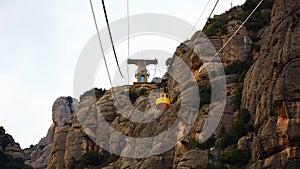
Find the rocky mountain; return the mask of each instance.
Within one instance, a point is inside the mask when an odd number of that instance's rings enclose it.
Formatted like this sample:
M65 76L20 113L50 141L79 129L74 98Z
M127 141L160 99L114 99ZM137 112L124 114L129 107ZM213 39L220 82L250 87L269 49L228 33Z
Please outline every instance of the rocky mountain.
M26 163L36 168L60 169L65 168L103 168L108 169L123 168L138 168L142 169L173 168L179 169L200 168L231 168L235 169L244 168L254 169L259 168L282 168L293 169L299 167L300 119L299 101L300 97L300 47L298 43L300 39L300 0L265 0L257 11L239 32L221 52L219 56L226 75L218 78L219 72L207 72L205 67L208 60L205 60L206 42L199 32L178 47L169 66L169 72L165 75L171 97L171 108L163 113L152 109L155 103L157 84L138 84L131 86L122 86L108 90L94 89L83 94L79 101L68 97L61 97L54 102L53 109L53 123L46 136L37 145L25 150ZM230 10L209 20L203 31L208 37L217 51L222 47L256 5L259 0L247 0L245 4ZM210 111L221 106L221 102L211 102L212 94L213 81L218 81L222 78L226 79L226 102L222 117L212 136L200 144L198 139L208 124L206 121L214 116ZM146 138L152 136L160 136L161 142L152 141L147 144L133 145L128 137L141 138ZM194 87L190 84L196 84L199 90L200 100L199 108L195 111L188 111L197 100L193 94L187 94ZM190 128L188 123L176 123L179 115L191 113L195 123ZM193 77L189 78L185 71L179 71L182 65L175 60L180 59L192 70ZM179 137L181 141L174 143L174 147L159 155L151 153L164 148L165 143L173 144ZM144 121L140 122L133 108L142 112L155 112L147 118L143 115ZM177 133L164 137L159 135L175 125ZM143 154L146 158L125 158L125 154L134 157L133 151ZM181 84L172 77L172 72L182 79ZM104 128L102 121L107 122L111 128ZM122 155L120 156L109 153L107 149ZM204 60L199 60L199 52L204 56ZM182 108L183 102L187 106ZM129 100L123 96L129 96ZM156 120L151 121L153 116Z
M15 142L11 135L7 134L4 128L1 125L0 130L0 169L29 169L32 167L25 165L25 155L21 148L19 144Z
M299 87L300 78L299 74L300 70L300 48L299 44L300 32L300 1L290 1L276 0L273 7L272 12L271 25L260 31L261 40L257 43L262 45L257 60L251 67L246 76L243 93L242 107L248 109L253 117L254 129L253 140L251 146L251 164L249 168L298 168L300 163L299 156L299 147L300 139L298 130L300 126L299 120L300 92Z
M46 136L40 140L38 144L34 146L33 145L29 148L24 150L24 151L26 155L26 164L27 164L37 169L41 169L46 168L47 165L49 160L55 134L56 133L62 129L65 125L70 123L71 121L72 115L74 111L74 107L72 105L73 102L76 102L76 100L71 98L72 97L59 97L55 102L52 108L52 117L53 123L50 127Z

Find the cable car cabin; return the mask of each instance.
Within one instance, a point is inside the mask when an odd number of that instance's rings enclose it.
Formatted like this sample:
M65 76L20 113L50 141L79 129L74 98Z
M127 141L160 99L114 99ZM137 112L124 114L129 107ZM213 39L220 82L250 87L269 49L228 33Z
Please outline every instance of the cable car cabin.
M157 99L156 100L156 106L158 110L168 110L170 107L170 97L168 93L160 93Z

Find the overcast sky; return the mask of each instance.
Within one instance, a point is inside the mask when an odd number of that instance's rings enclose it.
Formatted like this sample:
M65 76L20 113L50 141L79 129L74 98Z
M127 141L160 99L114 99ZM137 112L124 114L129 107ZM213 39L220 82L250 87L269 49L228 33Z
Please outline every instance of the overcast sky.
M52 103L60 96L72 96L73 77L76 64L82 50L87 42L96 33L88 0L0 0L0 91L1 95L0 100L0 126L4 126L7 132L13 136L16 142L20 143L21 147L25 148L32 144L36 144L41 138L45 136L52 122ZM130 14L155 13L159 13L166 14L180 18L194 25L208 0L187 0L183 1L175 0L130 0ZM107 10L109 17L111 23L126 16L126 0L106 0ZM229 9L232 2L233 6L242 4L246 0L221 0L214 13L219 14ZM197 27L202 28L216 0L212 0ZM98 1L94 5L99 9L96 11L99 19L99 27L104 27L104 17ZM148 39L147 43L138 44L145 48L150 43ZM174 52L178 43L174 43L171 50ZM97 88L106 87L106 85L97 84Z

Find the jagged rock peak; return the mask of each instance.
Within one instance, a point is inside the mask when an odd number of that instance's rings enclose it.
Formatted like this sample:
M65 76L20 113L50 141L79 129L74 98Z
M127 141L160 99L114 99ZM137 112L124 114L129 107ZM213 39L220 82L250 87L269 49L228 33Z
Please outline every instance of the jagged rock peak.
M24 153L20 147L20 145L14 141L13 137L5 132L5 130L1 125L0 127L0 168L29 168L29 166L26 166L24 162L25 158L25 154Z

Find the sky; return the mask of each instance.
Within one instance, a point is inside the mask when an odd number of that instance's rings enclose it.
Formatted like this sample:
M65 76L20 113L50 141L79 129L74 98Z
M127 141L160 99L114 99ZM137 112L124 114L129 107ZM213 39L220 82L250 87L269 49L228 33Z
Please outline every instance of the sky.
M37 144L40 139L46 135L48 129L52 123L52 106L55 100L61 96L73 96L73 81L74 73L77 61L83 49L89 40L94 36L96 32L89 3L89 0L0 0L0 91L1 95L0 100L0 126L4 126L7 133L11 134L18 143L24 148ZM130 15L148 13L156 13L165 14L177 17L186 21L194 26L208 0L188 0L184 1L174 0L129 0L130 8ZM106 6L109 19L111 23L127 16L125 0L106 0ZM132 55L136 55L139 50L149 48L152 44L155 49L155 43L156 39L150 36L133 39L132 47L133 49ZM220 0L214 14L219 14L231 8L231 2L233 6L244 4L245 0ZM103 28L105 24L104 16L99 1L94 0L99 27ZM195 26L197 30L202 28L216 0L211 0L208 7L199 23ZM179 43L165 41L165 48L174 52ZM102 82L95 80L95 86L99 88L109 88L107 79ZM128 58L127 55L120 54L120 60ZM122 50L122 45L116 48Z

